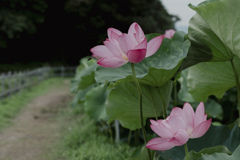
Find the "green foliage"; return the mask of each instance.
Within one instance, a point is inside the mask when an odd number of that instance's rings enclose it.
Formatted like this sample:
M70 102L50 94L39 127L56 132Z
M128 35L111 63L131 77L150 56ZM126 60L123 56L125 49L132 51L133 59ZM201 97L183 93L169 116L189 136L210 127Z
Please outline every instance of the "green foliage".
M220 125L226 123L226 110L231 114L237 109L235 107L237 102L236 93L227 91L236 86L235 75L233 68L240 68L240 61L239 57L240 45L240 37L238 33L240 26L240 13L238 10L240 2L236 0L208 0L196 6L188 5L197 12L190 21L189 32L187 36L182 32L176 32L172 39L164 39L160 48L154 55L144 59L142 62L135 64L136 77L140 84L143 95L143 110L144 124L147 118L162 117L164 108L172 107L172 83L171 79L179 76L180 87L176 85L175 91L179 90L178 98L180 100L178 104L174 103L175 106L183 103L183 101L191 102L195 106L201 101L205 101L205 111L210 119L219 121L219 126L211 126L207 133L199 138L188 140L188 148L190 152L190 159L197 160L210 158L215 159L221 156L227 159L234 159L237 155L238 147L240 143L240 129L237 125L237 121L230 126ZM110 83L111 91L107 97L104 88L93 88L87 93L87 97L80 99L85 100L85 104L91 104L90 108L92 117L99 119L105 108L110 123L114 120L119 120L122 126L131 130L135 130L140 128L139 99L139 94L132 75L131 64L129 63L119 68L109 68L97 67L95 77L97 83ZM155 158L161 160L169 159L180 160L185 158L184 146L179 146L163 152L157 150ZM142 147L130 160L141 159L146 159L146 148ZM159 34L158 33L146 35L148 41ZM231 122L235 120L231 115L227 122ZM104 24L104 20L99 22L99 27ZM100 6L102 7L109 11L107 6ZM188 66L192 66L184 71ZM96 106L100 106L97 111ZM239 70L236 74L240 75ZM229 11L233 11L234 15ZM175 92L173 96L177 96Z
M96 64L96 60L94 59L89 60L89 59L90 58L86 57L80 60L80 64L76 72L75 78L72 80L71 87L71 91L76 94L75 95L71 105L74 107L84 107L86 114L90 117L97 121L104 120L106 121L108 118L106 112L106 100L108 96L109 92L108 90L107 92L107 85L103 86L99 86L95 81L95 71L98 65Z
M75 93L80 90L86 89L86 88L95 83L95 78L94 80L95 73L96 67L97 69L97 64L96 64L94 59L91 59L90 62L86 63L86 62L88 58L85 58L81 60L81 64L78 68L76 72L75 78L72 80L71 87L71 91Z
M91 118L95 120L105 120L105 122L108 118L107 114L106 113L106 100L108 96L109 92L108 90L107 92L107 86L102 86L104 87L99 86L94 88L93 88L88 92L87 92L84 104L85 111L89 116Z
M121 122L122 126L130 129L133 130L140 128L141 128L140 120L139 105L139 94L137 89L135 83L122 83L118 85L111 91L107 100L107 114L109 117L109 122L111 122L116 119L117 119ZM141 87L143 95L143 111L144 123L146 120L146 118L152 117L156 117L161 116L163 111L163 107L165 108L168 106L170 99L172 88L172 82L170 81L164 85L160 87L156 87L144 85L141 85Z
M220 145L226 146L229 151L234 152L240 143L240 129L236 124L232 130L227 126L223 125L221 126L211 126L209 130L208 130L206 134L199 138L193 139L191 139L187 142L189 151L198 152L199 152L204 148L210 148L211 146L211 153L215 153L212 151L220 149L217 147ZM163 159L169 159L171 158L175 160L182 160L185 156L184 148L185 147L181 146L179 147L175 147L163 153L158 151L158 155L159 153Z
M206 100L210 95L214 95L218 98L221 99L224 94L227 90L235 86L236 86L236 84L234 74L231 63L228 61L224 62L206 62L198 64L189 68L188 79L188 89L192 96L196 101L206 101ZM234 63L238 69L240 66L240 61L236 56L234 59ZM240 72L237 74L240 75Z
M136 76L139 82L143 84L152 86L159 87L163 85L169 81L177 72L180 67L182 60L187 56L188 48L190 47L190 43L188 40L184 40L184 32L176 32L174 36L171 40L165 38L162 43L158 51L153 55L144 59L142 62L135 64ZM133 81L132 73L131 69L131 65L132 64L128 63L123 66L118 68L110 68L98 67L95 78L97 82L104 83L107 81L110 82L121 80L120 82L126 82ZM146 35L146 37L151 37L147 39L149 40L154 37L151 35ZM156 36L156 34L153 35Z
M88 61L88 57L86 57L81 59L80 64L77 69L76 72L76 74L74 78L71 82L71 90L73 93L77 93L78 97L83 101L86 93L93 87L95 86L95 81L94 77L97 66L95 59L92 59Z
M178 80L180 83L180 89L178 93L178 98L183 101L188 102L194 102L195 100L193 99L191 94L189 93L187 83L188 85L187 81L187 77L189 72L189 69L186 69L182 71L181 74L180 78Z
M188 36L191 43L191 47L189 51L188 57L184 68L195 64L201 62L210 60L215 62L220 61L227 61L231 60L235 56L239 56L239 52L240 48L239 47L240 37L238 33L239 31L239 27L240 23L238 10L240 3L238 0L225 0L221 1L207 1L197 6L190 5L188 6L197 12L192 18L189 23L189 31Z
M22 35L27 34L31 34L36 32L36 26L38 23L42 23L44 20L44 14L47 7L45 0L20 0L22 1L14 0L3 0L1 1L0 12L0 21L1 25L0 30L0 47L7 47L7 40L15 38L20 38Z
M221 153L225 153L225 154L229 155L233 154L224 146L217 146L213 147L207 148L202 149L200 152L195 152L193 151L189 152L189 159L193 160L197 160L201 159L202 155L204 158L204 155L202 154L208 155ZM183 159L186 160L186 157Z
M132 153L134 149L129 146L125 144L114 144L110 142L109 137L105 134L99 131L99 130L94 121L87 116L82 113L76 117L79 121L76 121L74 126L67 132L63 138L63 141L61 145L64 148L59 154L63 157L67 159L76 160L81 160L85 159L90 160L122 160L130 156Z
M205 104L205 111L209 119L210 118L215 118L219 120L223 120L223 110L221 105L215 101L209 98Z
M229 155L225 153L216 153L209 155L205 154L201 156L203 157L199 160L217 160L221 159L228 160L235 160L239 159L240 155L240 144L237 149L234 151L232 155Z
M169 14L159 0L148 0L150 1L140 0L137 1L133 0L123 0L119 1L105 0L84 0L80 1L74 0L68 0L65 6L65 10L70 14L77 16L77 18L82 20L77 23L77 27L81 29L87 33L90 29L96 35L97 31L99 35L96 37L98 42L102 42L106 37L106 26L108 27L110 26L118 29L122 31L127 29L132 22L136 22L140 24L146 33L164 33L166 29L174 28L174 24L179 18L175 16Z
M139 146L135 151L133 154L132 158L128 158L125 160L144 160L148 159L147 148L146 149L145 145L141 146ZM156 152L152 150L150 151L151 157L154 157L154 152Z

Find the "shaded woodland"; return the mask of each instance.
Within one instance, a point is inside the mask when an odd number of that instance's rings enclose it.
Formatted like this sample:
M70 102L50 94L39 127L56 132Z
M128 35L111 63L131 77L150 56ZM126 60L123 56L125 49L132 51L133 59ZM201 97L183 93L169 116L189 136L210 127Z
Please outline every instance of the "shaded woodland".
M0 64L21 64L36 63L57 64L78 65L80 58L91 55L90 49L95 46L102 43L107 37L107 28L112 27L116 28L126 33L129 27L132 22L137 22L143 29L145 33L164 33L165 29L174 28L174 23L180 19L176 16L169 14L159 0L72 0L53 0L49 1L45 0L0 0L0 51L1 53Z

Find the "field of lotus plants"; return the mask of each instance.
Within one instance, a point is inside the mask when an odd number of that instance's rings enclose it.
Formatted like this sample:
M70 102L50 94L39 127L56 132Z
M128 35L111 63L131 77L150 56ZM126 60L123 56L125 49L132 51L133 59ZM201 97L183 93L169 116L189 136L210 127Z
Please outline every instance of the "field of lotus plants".
M84 107L85 112L100 125L102 130L109 134L109 138L116 143L127 143L137 148L132 157L127 158L127 160L215 160L223 159L236 160L240 158L240 87L239 83L240 67L240 0L207 0L197 6L189 5L196 13L189 22L188 34L181 31L168 30L164 33L145 34L141 27L134 21L126 34L112 27L107 30L108 38L100 45L91 48L92 56L81 59L75 78L72 82L71 89L75 95L72 107Z

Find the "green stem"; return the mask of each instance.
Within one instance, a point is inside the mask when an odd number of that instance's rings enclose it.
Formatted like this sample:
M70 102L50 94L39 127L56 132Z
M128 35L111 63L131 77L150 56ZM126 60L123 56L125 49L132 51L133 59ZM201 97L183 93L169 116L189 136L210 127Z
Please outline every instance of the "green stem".
M139 129L135 130L134 134L135 133L134 139L135 137L134 142L135 140L135 145L139 145L139 132L138 134L139 130L137 130Z
M132 130L129 130L128 141L128 145L130 145L131 140Z
M237 94L238 104L239 118L240 116L240 87L238 74L233 62L233 58L231 61L231 63L234 73L236 84L237 90ZM238 127L240 127L240 119L238 122Z
M145 145L147 142L147 138L146 133L143 122L143 118L142 103L142 91L139 83L136 77L134 65L134 63L131 63L131 67L134 80L138 89L139 94L139 98L140 112L140 119L142 130L144 137ZM148 159L151 160L150 150L148 149L147 148L148 154Z
M184 146L186 158L186 160L189 160L189 156L188 151L187 142Z
M157 110L156 106L154 102L152 93L149 87L148 87L150 95L151 95L152 104L154 108L155 116L156 120L158 120L157 111Z
M161 94L159 91L159 94L162 106L163 114L163 118L166 119L167 115L166 111L166 107Z
M177 80L175 80L174 83L174 107L176 107L178 103L177 100Z

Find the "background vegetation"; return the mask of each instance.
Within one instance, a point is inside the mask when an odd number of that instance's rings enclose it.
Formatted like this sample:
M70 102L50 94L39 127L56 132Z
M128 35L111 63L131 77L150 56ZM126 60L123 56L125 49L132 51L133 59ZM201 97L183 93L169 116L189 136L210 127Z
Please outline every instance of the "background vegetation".
M168 14L166 10L159 0L120 0L122 1L114 0L53 0L49 1L45 0L2 0L0 7L0 49L1 55L0 60L0 64L6 63L11 64L18 63L23 64L27 64L31 62L35 62L48 63L52 65L57 64L77 65L79 59L91 54L89 50L97 44L102 44L102 41L106 39L107 35L106 32L109 27L113 27L125 32L126 32L131 23L135 21L141 25L145 33L153 33L155 32L162 33L167 29L174 28L174 24L178 19L178 17Z

